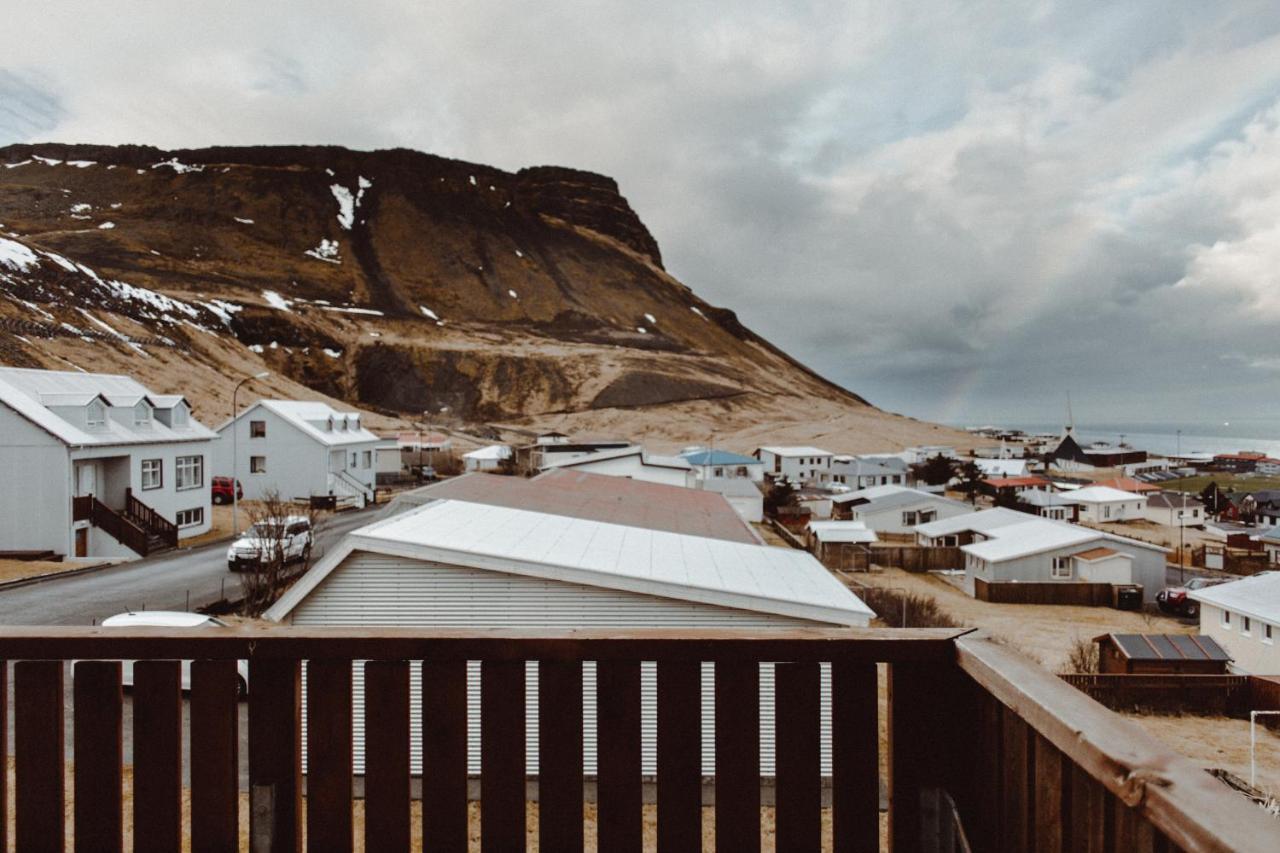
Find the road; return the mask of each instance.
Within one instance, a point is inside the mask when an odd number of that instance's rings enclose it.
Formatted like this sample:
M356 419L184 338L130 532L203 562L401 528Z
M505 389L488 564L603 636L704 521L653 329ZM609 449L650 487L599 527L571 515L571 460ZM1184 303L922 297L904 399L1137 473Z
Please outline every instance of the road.
M227 543L223 542L188 550L179 550L85 574L53 578L33 584L0 591L0 624L61 625L88 625L129 609L170 610L196 609L225 597L238 597L240 576L227 570L225 559ZM318 559L347 533L376 519L376 507L329 516L318 525L313 552L313 561Z

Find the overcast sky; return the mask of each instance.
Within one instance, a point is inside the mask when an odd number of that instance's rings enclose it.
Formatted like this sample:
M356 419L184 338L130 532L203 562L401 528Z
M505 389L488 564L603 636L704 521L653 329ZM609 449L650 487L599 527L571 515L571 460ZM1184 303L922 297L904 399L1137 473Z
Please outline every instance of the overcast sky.
M891 410L951 422L1060 421L1069 389L1079 422L1270 421L1280 420L1280 4L1163 2L1003 4L705 3L326 2L108 3L0 0L0 143L43 140L160 145L329 143L361 148L403 146L507 168L557 163L611 174L656 236L669 269L708 301L733 307L746 323L825 374Z

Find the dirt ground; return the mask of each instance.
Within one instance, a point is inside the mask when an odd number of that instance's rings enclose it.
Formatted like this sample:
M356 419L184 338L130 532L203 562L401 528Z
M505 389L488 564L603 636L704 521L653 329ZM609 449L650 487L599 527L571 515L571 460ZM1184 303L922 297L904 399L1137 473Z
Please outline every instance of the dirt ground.
M70 571L88 566L101 564L104 560L64 560L60 562L46 561L26 561L6 559L0 559L0 582L12 581L41 575L58 573Z
M1021 605L995 604L976 600L946 580L933 575L910 573L897 569L885 569L868 573L850 573L845 576L856 582L906 590L935 597L941 608L968 627L981 628L1007 641L1051 671L1057 672L1065 662L1071 646L1077 639L1089 640L1100 634L1113 631L1153 633L1192 633L1193 627L1162 615L1115 610L1110 608L1054 605Z
M1127 714L1126 717L1136 722L1154 736L1205 768L1222 768L1230 771L1248 782L1250 774L1250 726L1248 720L1223 717L1182 715L1175 716ZM1260 724L1257 728L1257 787L1275 796L1280 796L1280 735Z

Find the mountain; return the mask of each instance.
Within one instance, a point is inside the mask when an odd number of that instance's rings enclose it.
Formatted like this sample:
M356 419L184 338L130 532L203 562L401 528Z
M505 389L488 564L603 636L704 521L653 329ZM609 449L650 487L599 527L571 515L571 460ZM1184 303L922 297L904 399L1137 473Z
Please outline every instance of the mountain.
M674 444L719 435L792 435L809 440L831 431L851 434L848 449L939 439L941 428L890 415L813 372L741 324L732 310L709 305L664 269L658 244L611 179L593 173L548 166L507 171L406 150L358 152L336 147L247 147L165 151L150 147L43 144L0 147L0 362L17 365L121 370L166 391L181 391L214 412L227 412L233 379L266 368L274 375L251 392L334 398L382 415L387 424L403 423L428 412L461 425L497 424L516 431L549 425L628 434Z

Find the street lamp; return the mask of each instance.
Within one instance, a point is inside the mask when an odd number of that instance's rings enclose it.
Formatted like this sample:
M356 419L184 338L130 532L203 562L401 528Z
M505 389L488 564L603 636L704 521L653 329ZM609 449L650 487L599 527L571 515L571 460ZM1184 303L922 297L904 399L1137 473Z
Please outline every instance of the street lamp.
M1176 454L1179 459L1179 491L1181 495L1182 508L1179 515L1179 556L1180 584L1185 584L1185 545L1184 541L1186 498L1185 484L1182 478L1182 466L1180 448L1181 428L1176 431Z
M233 508L233 535L238 536L239 531L238 524L238 433L239 425L235 422L238 416L237 395L241 386L253 380L266 378L270 371L263 371L241 379L234 387L233 396L232 421L231 425L233 442L232 475L231 487Z

